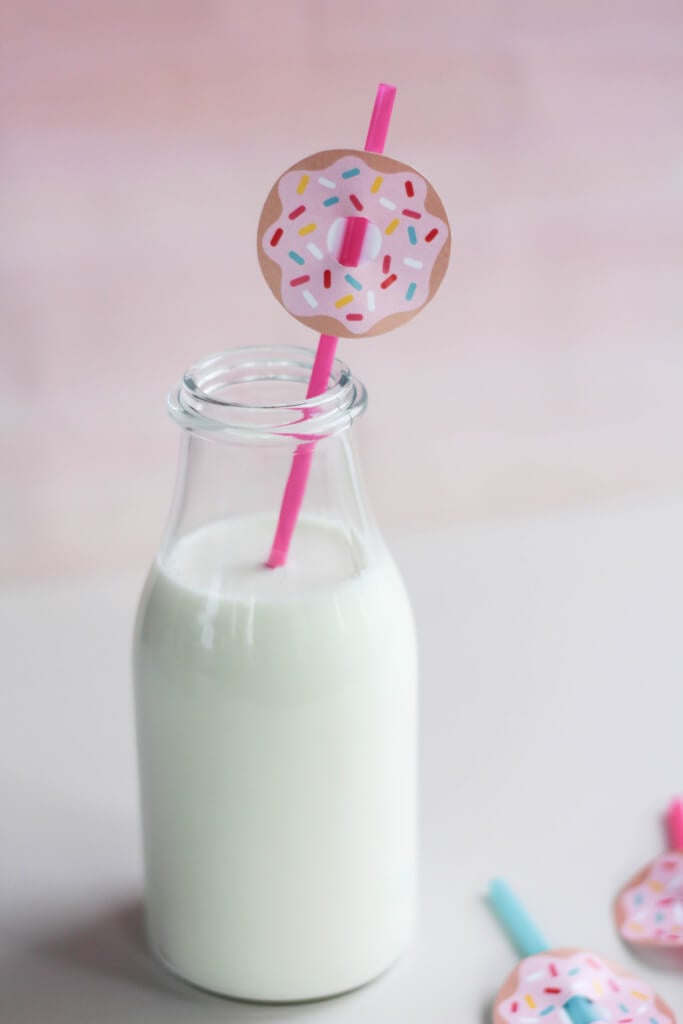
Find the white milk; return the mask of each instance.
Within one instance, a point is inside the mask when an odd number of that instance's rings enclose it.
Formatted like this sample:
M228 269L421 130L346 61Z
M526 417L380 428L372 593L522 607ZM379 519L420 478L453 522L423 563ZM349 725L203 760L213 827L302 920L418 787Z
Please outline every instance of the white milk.
M174 972L207 989L247 999L282 1001L316 998L351 989L382 973L400 954L409 939L414 910L416 659L413 619L400 577L383 547L367 551L332 526L306 518L299 520L289 564L274 571L261 567L274 530L274 519L217 521L181 539L150 574L141 603L136 630L135 665L147 883L148 924L152 948Z

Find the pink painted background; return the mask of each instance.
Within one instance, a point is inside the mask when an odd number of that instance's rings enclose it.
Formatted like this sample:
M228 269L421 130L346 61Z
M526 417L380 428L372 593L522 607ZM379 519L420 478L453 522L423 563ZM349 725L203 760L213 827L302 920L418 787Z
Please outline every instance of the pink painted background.
M293 0L258 3L15 0L4 5L0 27L1 480L0 566L6 579L142 568L152 555L167 508L175 469L176 431L164 413L164 393L195 356L233 344L269 340L305 343L308 335L282 312L261 280L253 237L262 202L279 172L314 149L362 145L376 83L391 80L400 90L386 153L420 168L440 190L453 224L454 256L442 293L424 313L392 336L343 343L343 354L372 392L364 433L366 476L378 516L385 527L436 524L449 520L536 514L589 501L682 490L683 467L683 6L672 0L575 0L571 2L408 0Z

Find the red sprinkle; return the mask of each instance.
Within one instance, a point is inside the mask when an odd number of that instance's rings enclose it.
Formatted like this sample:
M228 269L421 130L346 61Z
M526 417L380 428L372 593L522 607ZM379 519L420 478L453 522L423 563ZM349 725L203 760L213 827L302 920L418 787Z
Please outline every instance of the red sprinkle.
M670 898L661 898L656 902L660 905L667 905L673 903L674 901L672 897L668 897Z
M323 276L323 280L324 286L328 290L331 286L331 272L329 269L325 269Z
M289 219L293 220L302 215L306 210L306 206L302 205L293 210L289 215Z
M425 236L425 242L430 242L437 237L438 233L438 229L434 228Z
M391 256L388 254L386 254L383 259L382 267L382 271L384 274L388 274L390 270L391 262Z
M516 1001L512 1003L510 1008L512 1013L513 1012L517 1012L519 1003Z
M309 275L304 275L293 279L290 281L290 285L294 287L299 286L311 280Z
M414 197L414 188L412 183L410 180L406 180L404 184L406 193L409 198Z
M407 209L405 209L401 212L406 216L415 219L421 219L422 215L420 212Z
M364 207L361 202L355 194L350 194L349 198L351 202L358 211L362 211Z
M560 994L562 990L560 988L554 987L546 987L544 990L545 993L552 994Z
M397 279L397 274L393 274L388 277L382 282L380 287L383 289L390 287Z
M549 966L549 970L550 974L554 977L558 977L558 971L556 966L552 963L550 963Z
M608 978L608 983L612 990L616 992L620 991L620 987L612 978Z
M346 319L350 321L360 321L363 319L363 315L358 313L346 314Z
M600 969L600 964L596 962L595 958L590 957L586 957L586 963L593 967L597 969Z
M273 247L277 246L278 243L282 237L283 233L283 229L279 226L273 234L270 240L270 245Z

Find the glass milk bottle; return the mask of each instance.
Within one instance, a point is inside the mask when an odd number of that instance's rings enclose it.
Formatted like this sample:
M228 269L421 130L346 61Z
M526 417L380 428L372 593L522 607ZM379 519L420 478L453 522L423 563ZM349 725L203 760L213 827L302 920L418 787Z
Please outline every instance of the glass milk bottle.
M193 365L169 399L170 412L183 431L176 493L166 533L141 597L135 631L134 660L149 942L156 955L175 974L214 992L259 1002L309 1000L349 990L377 976L396 960L409 940L414 912L416 794L416 644L412 614L400 576L375 527L362 494L351 435L354 420L366 407L366 391L341 362L336 361L325 394L305 400L314 354L305 348L257 347L224 352ZM292 458L314 445L309 482L285 567L265 567Z

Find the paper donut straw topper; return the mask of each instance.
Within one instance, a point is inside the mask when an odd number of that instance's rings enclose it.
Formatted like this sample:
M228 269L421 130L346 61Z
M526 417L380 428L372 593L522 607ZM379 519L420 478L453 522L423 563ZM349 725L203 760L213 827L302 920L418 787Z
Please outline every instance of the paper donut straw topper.
M614 905L614 910L617 929L622 938L631 945L663 954L670 953L675 964L683 954L683 798L673 799L665 816L668 850L656 857L631 878L620 891Z
M506 979L495 1000L493 1012L495 1024L591 1024L600 1021L628 1024L641 1021L645 1024L676 1024L673 1012L645 981L628 976L622 969L589 952L573 949L548 949L547 942L516 896L502 879L495 879L488 889L488 901L497 919L519 953L523 958L515 971Z
M292 464L284 492L274 539L266 565L270 568L282 567L286 562L293 533L303 500L312 462L314 446L311 442L298 447L293 457ZM383 153L397 89L392 85L381 82L377 91L364 149L370 152ZM338 340L334 335L321 334L305 398L311 398L321 394L326 390L334 359ZM367 223L362 218L347 220L340 259L346 266L357 266L360 259Z

